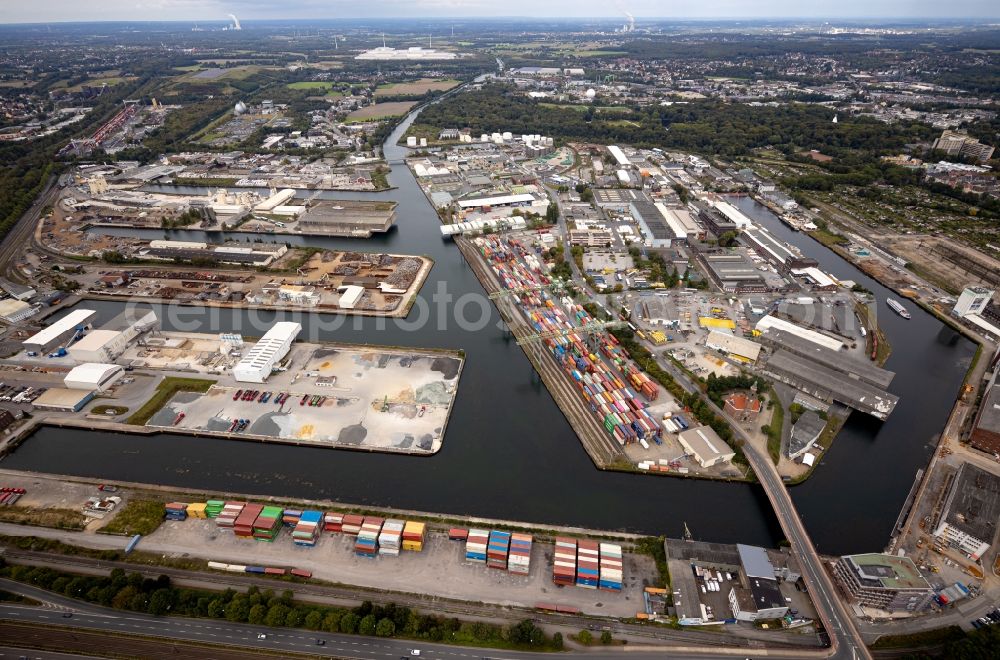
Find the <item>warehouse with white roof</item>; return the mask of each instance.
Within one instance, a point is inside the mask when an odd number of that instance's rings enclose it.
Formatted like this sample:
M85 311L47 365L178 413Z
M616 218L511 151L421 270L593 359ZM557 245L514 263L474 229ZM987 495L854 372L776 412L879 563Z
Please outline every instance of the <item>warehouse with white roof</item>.
M78 333L84 332L90 328L97 311L85 309L78 309L73 311L27 339L23 343L24 349L29 352L44 353L64 347Z
M64 384L67 389L104 392L124 374L124 370L120 365L97 363L84 363L72 369L64 378Z
M266 379L272 372L274 367L287 355L294 340L301 331L302 327L299 323L291 322L278 322L246 353L233 369L233 377L239 382L264 383Z
M681 432L678 436L678 440L685 452L693 456L704 469L722 463L731 461L736 454L729 445L719 437L717 433L709 426L700 426Z

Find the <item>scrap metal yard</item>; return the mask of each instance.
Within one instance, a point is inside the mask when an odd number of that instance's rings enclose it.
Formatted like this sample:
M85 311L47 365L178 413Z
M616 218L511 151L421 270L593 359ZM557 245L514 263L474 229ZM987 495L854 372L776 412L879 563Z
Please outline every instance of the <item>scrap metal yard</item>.
M230 437L289 442L297 444L430 455L440 450L464 360L455 353L324 345L296 344L282 370L276 372L263 384L243 384L228 380L219 381L206 392L178 392L147 421L147 426Z

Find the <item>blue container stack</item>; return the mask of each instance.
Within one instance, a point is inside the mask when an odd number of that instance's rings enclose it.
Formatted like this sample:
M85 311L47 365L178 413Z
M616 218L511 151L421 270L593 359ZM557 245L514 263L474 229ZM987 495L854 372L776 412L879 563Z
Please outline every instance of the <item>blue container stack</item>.
M490 532L487 553L487 565L492 568L507 570L508 555L510 546L511 534L508 532L494 530Z
M172 502L165 505L165 520L185 521L187 517L187 503Z

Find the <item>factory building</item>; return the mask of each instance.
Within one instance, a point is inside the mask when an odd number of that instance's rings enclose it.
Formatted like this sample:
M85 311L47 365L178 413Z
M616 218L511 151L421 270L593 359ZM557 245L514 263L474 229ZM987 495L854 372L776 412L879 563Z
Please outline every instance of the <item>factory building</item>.
M29 318L38 312L38 308L31 305L26 302L11 298L0 300L0 318L9 323L14 324Z
M804 392L810 396L826 402L836 401L854 409L885 421L898 403L899 397L884 390L815 361L789 352L783 349L778 349L768 357L762 368L764 373Z
M338 302L338 306L343 309L354 309L363 296L365 291L364 286L352 285L347 285L337 288L340 294L340 298Z
M682 432L678 435L678 439L685 452L693 456L704 469L722 463L730 462L735 455L734 451L725 443L711 427L705 426L699 426Z
M732 254L726 253L716 254L698 253L697 257L706 273L715 285L724 292L731 293L767 292L769 288L763 276L757 267L746 257L740 254Z
M62 348L71 342L74 337L78 338L90 329L92 321L96 315L96 310L78 309L73 311L24 341L23 346L26 351L42 354Z
M34 297L38 292L32 287L13 282L0 277L0 288L13 298L19 301L27 301Z
M975 561L979 560L989 548L996 534L998 521L1000 521L1000 478L970 463L963 463L957 473L950 491L945 501L940 521L933 535L949 546L962 552Z
M614 241L610 230L606 229L574 229L569 231L569 238L571 245L580 245L586 247L610 247Z
M258 267L267 267L286 253L288 248L284 245L246 247L235 245L212 246L206 243L154 240L147 247L140 249L137 253L141 258L168 261L178 260L183 261L208 260L218 263Z
M876 553L842 556L834 566L834 576L850 600L863 607L869 607L889 612L919 612L927 608L932 602L934 593L930 585L920 574L912 560L906 557Z
M803 257L797 253L789 246L776 238L768 231L761 227L747 227L741 232L738 238L741 243L753 250L763 258L770 262L779 272L786 273L790 272L794 269L801 269L818 266L817 262L810 258Z
M638 202L645 202L650 203L651 199L647 194L640 190L616 188L599 188L594 190L594 201L598 206L607 210L611 210L624 213L629 210L630 203Z
M728 598L733 617L738 620L751 622L760 619L774 619L782 617L788 612L787 603L782 595L775 577L776 571L766 551L762 548L737 543L737 551L739 555L741 584L730 589Z
M463 210L479 210L490 209L496 207L522 207L533 206L540 203L532 194L525 193L464 200L458 202L459 207ZM549 201L545 200L544 205L547 207Z
M998 377L1000 370L997 370L984 393L970 437L970 445L981 451L1000 457L1000 383L998 383Z
M753 363L757 361L761 348L760 344L729 333L716 330L711 330L706 340L706 347L720 351L741 362Z
M275 367L288 353L293 342L302 329L300 323L290 322L277 322L271 328L242 358L233 369L233 377L239 382L264 383Z
M35 409L62 412L78 412L95 397L95 390L85 390L53 387L48 389L31 404Z
M979 286L971 286L965 288L956 303L952 311L954 315L963 318L969 315L982 315L991 302L995 291Z
M148 310L127 310L101 328L92 331L69 347L67 351L71 358L79 362L113 362L124 352L132 341L143 332L155 328L158 322L154 311Z
M821 344L799 334L794 334L784 329L789 326L803 330L807 333L815 332L790 323L786 325L782 324L767 324L760 337L761 341L770 346L818 363L826 367L843 373L852 378L884 389L888 388L895 376L895 372L884 369L866 360L860 360L840 350L831 348L835 342L840 342L820 333L814 333L824 338ZM777 321L783 320L776 317L769 317ZM758 323L758 330L763 327Z
M755 329L761 332L761 340L767 342L771 337L780 336L783 342L787 343L786 335L792 335L833 352L840 351L845 343L841 340L795 324L783 319L769 314L763 317L757 322ZM773 330L782 331L785 335L779 335ZM801 352L797 349L796 354Z
M64 378L64 384L67 389L103 392L113 385L124 373L124 369L120 365L97 363L84 363L73 368Z
M787 456L791 461L803 455L803 463L809 460L804 457L805 453L815 445L826 426L826 421L816 412L812 410L805 410L793 425L787 451Z

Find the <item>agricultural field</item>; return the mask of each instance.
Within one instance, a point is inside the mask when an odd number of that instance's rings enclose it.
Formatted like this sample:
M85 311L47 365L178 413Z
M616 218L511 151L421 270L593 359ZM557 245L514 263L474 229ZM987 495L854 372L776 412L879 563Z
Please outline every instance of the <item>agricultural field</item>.
M301 81L287 84L287 88L294 90L316 90L314 91L328 90L332 89L334 83L327 81Z
M416 101L405 101L401 102L397 102L377 103L373 105L365 107L350 113L345 120L349 123L356 123L384 119L401 116L407 113L416 103Z
M379 85L375 93L375 97L386 96L405 96L422 95L430 91L446 91L455 87L460 84L460 81L452 79L435 79L425 78L414 81L398 83L391 83Z

